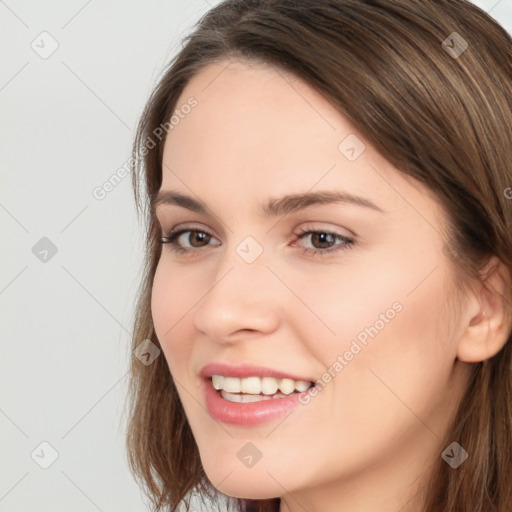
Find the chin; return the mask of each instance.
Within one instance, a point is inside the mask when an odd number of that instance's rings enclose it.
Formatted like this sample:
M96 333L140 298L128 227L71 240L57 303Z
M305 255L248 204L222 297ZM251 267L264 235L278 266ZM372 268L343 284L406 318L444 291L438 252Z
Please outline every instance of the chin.
M269 489L258 486L251 486L240 484L240 486L236 485L224 485L224 483L216 489L228 496L233 498L250 499L262 500L267 499L272 499L280 496L283 489L276 485Z
M258 472L254 468L246 469L241 469L224 466L221 469L217 467L214 471L204 465L205 472L209 480L215 488L224 494L233 498L256 499L269 499L277 497L282 494L282 487L266 472L263 469Z

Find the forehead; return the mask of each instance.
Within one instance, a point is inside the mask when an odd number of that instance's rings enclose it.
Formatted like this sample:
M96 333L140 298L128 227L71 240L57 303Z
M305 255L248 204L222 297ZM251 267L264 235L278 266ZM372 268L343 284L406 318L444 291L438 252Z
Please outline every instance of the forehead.
M226 60L206 67L193 77L181 94L176 105L177 110L193 97L197 103L169 132L164 148L162 189L178 189L185 193L192 192L220 204L236 195L241 206L257 194L260 198L307 191L315 187L319 189L343 189L366 196L390 210L403 208L409 202L421 204L429 192L419 183L413 183L376 152L346 118L323 96L298 77L264 64L234 60ZM347 140L361 145L362 153L356 160L350 161L344 152Z
M285 153L289 162L300 149L311 147L308 159L314 162L319 150L328 151L333 155L339 154L336 141L340 136L354 132L353 128L325 98L298 77L266 65L236 60L220 62L206 67L193 77L178 99L176 109L194 97L198 105L186 116L181 116L180 123L171 130L166 141L166 151L171 154L186 153L188 157L201 156L195 152L187 151L194 147L198 152L208 151L210 155L216 147L223 146L225 157L251 155L257 151L259 161L273 157L274 161L281 159Z

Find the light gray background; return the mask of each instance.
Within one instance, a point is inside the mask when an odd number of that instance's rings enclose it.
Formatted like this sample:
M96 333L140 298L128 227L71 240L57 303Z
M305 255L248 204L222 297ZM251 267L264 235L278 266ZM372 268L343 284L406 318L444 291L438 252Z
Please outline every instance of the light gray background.
M218 0L153 0L149 1L85 0L42 2L23 0L0 1L1 30L0 112L0 217L1 241L0 292L1 353L0 358L0 512L110 511L137 512L149 510L128 469L124 447L124 419L122 414L126 390L131 325L142 257L143 232L136 218L129 175L101 201L91 192L106 181L128 160L137 119L163 67L195 22ZM512 0L475 1L512 33ZM45 236L57 247L57 253L43 262L32 252L34 247ZM59 44L55 52L44 59L30 45L44 55L54 44L45 31ZM39 466L55 459L54 449L59 455L46 470Z

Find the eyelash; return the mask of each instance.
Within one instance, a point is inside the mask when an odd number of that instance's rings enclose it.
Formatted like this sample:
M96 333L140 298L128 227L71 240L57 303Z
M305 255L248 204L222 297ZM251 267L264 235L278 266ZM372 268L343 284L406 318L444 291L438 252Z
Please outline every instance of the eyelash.
M326 234L340 240L344 243L336 248L316 249L305 248L303 252L305 254L312 254L313 256L319 253L321 257L325 254L334 253L350 249L354 244L354 240L338 233L321 230L302 230L298 233L293 233L298 238L293 243L301 239L310 234ZM202 249L201 247L192 249L181 247L177 244L177 240L183 233L203 233L210 236L213 236L206 231L197 229L186 228L175 231L171 231L168 235L162 237L160 241L161 244L169 244L170 248L173 252L183 254L184 252L186 256L190 256L194 253Z

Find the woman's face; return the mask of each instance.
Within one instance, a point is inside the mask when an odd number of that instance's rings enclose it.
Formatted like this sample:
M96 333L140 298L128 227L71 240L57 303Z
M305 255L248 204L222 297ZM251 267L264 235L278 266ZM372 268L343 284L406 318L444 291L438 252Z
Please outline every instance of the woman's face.
M226 61L202 70L187 86L177 104L179 119L166 137L161 191L190 197L159 202L156 212L164 236L175 230L191 230L175 237L175 245L164 244L154 280L151 310L156 331L195 438L206 473L215 487L231 496L260 498L286 496L289 509L326 510L335 503L345 503L367 488L367 511L378 498L394 511L393 492L404 495L417 481L444 449L442 438L466 383L468 365L457 361L457 338L461 331L454 322L452 278L441 235L443 212L425 187L406 177L383 159L330 103L301 80L268 67ZM237 376L240 365L261 366L270 371L251 370L244 375L267 379L224 380L225 387L241 385L257 394L258 383L269 391L276 381L267 375L290 376L315 383L316 392L243 404L224 399L201 373L208 363L223 363L235 369L215 369L208 373ZM357 195L362 201L315 201L323 193ZM312 200L284 199L313 193ZM280 411L276 409L276 400L283 400Z

